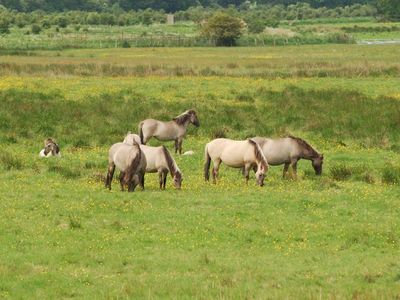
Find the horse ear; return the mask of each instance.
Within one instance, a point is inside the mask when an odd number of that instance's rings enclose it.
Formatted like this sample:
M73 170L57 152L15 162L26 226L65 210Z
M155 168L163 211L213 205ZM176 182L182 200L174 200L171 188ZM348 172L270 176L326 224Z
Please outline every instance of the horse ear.
M325 154L321 153L321 159L324 159L324 155Z

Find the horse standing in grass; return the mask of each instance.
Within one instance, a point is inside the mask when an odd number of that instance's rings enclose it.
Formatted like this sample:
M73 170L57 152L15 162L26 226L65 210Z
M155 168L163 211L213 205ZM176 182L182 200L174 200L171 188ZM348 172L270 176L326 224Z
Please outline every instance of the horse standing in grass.
M182 143L185 136L188 125L192 124L198 128L200 124L196 112L193 110L188 110L176 117L172 121L166 122L160 121L153 119L147 119L139 123L139 133L142 144L146 144L152 136L161 141L166 141L175 140L175 153L179 152L180 155L182 152Z
M256 168L256 181L258 185L263 186L265 175L268 170L268 163L262 151L256 142L251 139L242 141L238 141L222 138L218 138L208 143L205 148L205 159L204 172L205 180L209 181L209 170L211 161L213 161L213 170L212 174L213 178L213 183L216 183L219 167L222 162L228 166L236 168L244 168L244 175L246 179L246 183L248 183L249 177L249 172L252 167Z
M297 162L301 159L311 160L316 175L321 175L324 156L318 152L304 140L300 138L292 136L289 137L274 139L259 137L251 138L256 142L257 142L270 165L279 165L284 164L283 174L283 178L285 177L289 167L291 164L295 178L297 175Z
M56 141L51 138L49 138L44 141L44 149L41 150L39 154L40 157L46 157L55 156L60 157L61 155L60 148Z
M182 173L177 165L175 161L165 146L154 147L145 145L140 145L140 148L143 154L145 155L147 164L146 167L146 173L158 173L159 179L160 189L165 189L167 176L169 172L173 180L175 188L180 189L182 181ZM132 139L125 138L124 142L128 144L133 144ZM142 188L144 188L144 176L142 179Z
M130 145L123 143L116 143L109 148L109 153L108 160L109 160L107 177L106 179L105 186L111 190L111 186L113 175L114 175L115 167L121 171L119 178L122 192L124 190L124 186L128 184L128 191L133 192L137 185L142 183L146 167L146 158L141 151L140 146L136 143Z

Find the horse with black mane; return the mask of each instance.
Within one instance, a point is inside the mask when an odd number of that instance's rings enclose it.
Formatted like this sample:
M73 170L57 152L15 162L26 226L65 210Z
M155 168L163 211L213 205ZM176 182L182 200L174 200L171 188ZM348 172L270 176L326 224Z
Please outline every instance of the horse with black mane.
M139 128L138 128L141 141L142 144L146 144L152 136L161 141L166 141L175 140L175 153L179 152L180 155L182 152L182 146L183 138L185 137L187 128L189 124L193 124L194 126L199 127L200 125L196 112L192 109L186 111L180 115L174 118L170 121L166 122L153 119L147 119L139 123Z

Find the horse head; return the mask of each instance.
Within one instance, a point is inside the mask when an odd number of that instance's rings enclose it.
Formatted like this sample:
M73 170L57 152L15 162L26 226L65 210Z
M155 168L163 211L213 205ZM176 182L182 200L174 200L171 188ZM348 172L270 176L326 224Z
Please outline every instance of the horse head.
M322 169L323 161L324 157L323 154L318 154L318 156L312 158L312 165L315 171L315 174L319 176L320 175L322 174Z
M45 139L45 144L44 153L46 156L50 153L52 154L50 155L56 156L59 152L59 148L58 144L52 139L50 138L46 140Z
M178 171L177 170L174 174L173 180L175 188L180 189L181 189L181 185L183 180L182 175L183 174Z
M188 114L190 115L190 121L194 126L199 127L200 125L200 123L197 116L196 112L193 110L189 110Z

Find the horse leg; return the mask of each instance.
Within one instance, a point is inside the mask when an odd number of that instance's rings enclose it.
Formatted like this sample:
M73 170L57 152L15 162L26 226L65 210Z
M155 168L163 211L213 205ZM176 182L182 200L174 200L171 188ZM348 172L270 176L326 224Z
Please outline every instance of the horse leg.
M175 153L179 152L178 151L178 146L179 148L178 144L179 146L178 139L177 140L176 138L174 147L175 149Z
M212 174L213 178L213 183L216 184L216 180L218 176L219 167L221 162L221 160L215 160L217 161L213 161L213 170Z
M168 170L167 172L163 172L163 188L165 191L167 177L168 175Z
M121 191L124 191L124 177L125 173L124 172L120 172L119 179L120 183Z
M251 166L250 164L246 164L244 167L244 174L243 174L246 180L246 184L248 184L249 179L249 175Z
M163 181L163 172L161 171L158 172L159 176L159 186L162 191Z
M290 163L286 163L284 164L283 173L283 180L286 176L286 174L290 165Z
M293 172L294 178L296 181L297 179L297 159L295 160L293 160L291 164Z
M140 180L141 178L140 182L141 180L140 184L142 188L143 191L144 189L145 177L145 173L143 173L142 175L141 173Z
M179 154L182 154L182 147L183 139L181 138L179 139L178 140L178 144Z
M106 189L108 186L109 190L111 190L111 185L115 169L115 164L113 163L109 163L107 175L105 185Z

